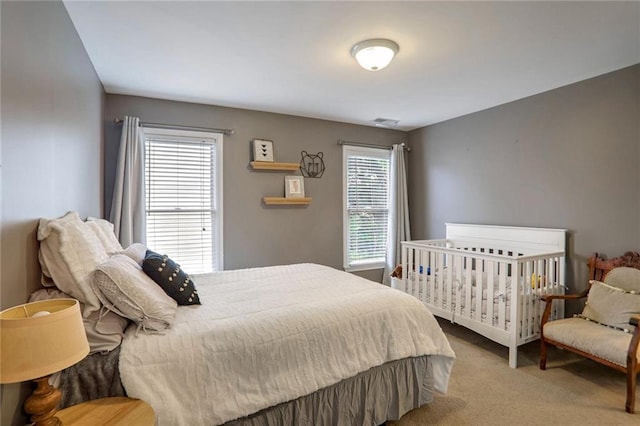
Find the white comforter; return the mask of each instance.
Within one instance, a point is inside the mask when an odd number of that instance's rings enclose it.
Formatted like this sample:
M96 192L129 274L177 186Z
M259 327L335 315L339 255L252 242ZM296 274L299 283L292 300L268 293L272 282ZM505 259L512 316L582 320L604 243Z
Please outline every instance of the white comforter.
M230 271L194 276L202 306L179 307L173 326L163 335L147 335L129 328L123 341L120 358L121 378L128 395L148 402L155 410L159 425L186 425L217 424L249 415L262 409L306 395L389 361L428 354L433 365L436 391L446 392L448 379L455 355L435 319L418 300L404 293L328 267L312 264L291 265Z

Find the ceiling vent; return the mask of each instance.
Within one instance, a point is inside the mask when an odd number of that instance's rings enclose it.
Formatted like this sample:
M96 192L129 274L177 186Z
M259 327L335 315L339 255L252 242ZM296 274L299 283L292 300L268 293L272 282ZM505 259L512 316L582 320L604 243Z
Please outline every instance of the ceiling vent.
M384 118L377 118L373 120L374 124L379 127L396 127L398 124L399 120L390 119Z

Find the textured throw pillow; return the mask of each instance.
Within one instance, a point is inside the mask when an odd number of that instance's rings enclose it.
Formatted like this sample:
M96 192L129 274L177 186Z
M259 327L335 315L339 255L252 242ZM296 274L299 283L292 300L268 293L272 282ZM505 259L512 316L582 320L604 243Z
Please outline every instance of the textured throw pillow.
M115 312L135 322L145 331L159 331L169 327L173 321L177 307L176 301L169 297L144 273L136 262L124 254L116 254L96 268L93 275L93 288L101 302Z
M632 332L634 331L634 327L628 323L630 316L640 314L640 294L633 292L629 292L606 284L599 281L592 281L587 301L583 311L582 316L590 320L612 327Z
M188 274L174 261L166 255L162 255L147 249L142 266L143 271L154 281L171 297L180 305L190 305L201 304L194 282Z
M37 235L40 242L40 260L45 266L44 271L50 275L58 288L83 303L83 317L87 318L91 313L100 310L100 302L91 288L91 275L96 266L108 259L108 254L91 226L81 220L77 212L69 212L64 217L51 220L41 219Z

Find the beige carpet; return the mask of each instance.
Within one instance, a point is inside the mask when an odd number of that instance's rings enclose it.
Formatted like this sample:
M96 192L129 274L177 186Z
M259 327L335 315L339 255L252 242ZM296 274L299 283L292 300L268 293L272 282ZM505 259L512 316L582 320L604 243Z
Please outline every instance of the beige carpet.
M436 395L433 403L407 413L400 421L386 423L391 426L438 425L640 425L640 389L636 394L636 414L631 415L624 411L626 392L626 378L624 374L564 351L553 348L549 354L546 371L539 370L539 345L536 341L520 347L518 354L518 369L511 369L508 365L508 349L462 327L439 320L457 356L446 395Z

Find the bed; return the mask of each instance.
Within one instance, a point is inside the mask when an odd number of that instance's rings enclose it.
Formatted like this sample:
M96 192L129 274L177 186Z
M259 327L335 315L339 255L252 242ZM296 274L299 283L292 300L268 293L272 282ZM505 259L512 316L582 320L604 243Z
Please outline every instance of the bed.
M445 392L455 356L434 317L413 296L323 265L302 264L255 268L192 276L200 304L172 307L172 303L148 303L146 291L153 293L152 300L160 295L150 285L146 276L139 264L141 247L121 248L114 244L104 220L90 229L76 215L40 224L41 260L48 285L55 283L65 294L84 299L85 324L90 340L105 331L105 318L114 315L130 320L119 341L108 348L98 344L95 353L61 375L64 405L120 393L147 401L155 410L159 425L242 424L377 425L400 417L407 412L432 401L434 391ZM110 284L127 288L114 302L96 276L109 276ZM105 266L118 261L137 265L116 275ZM144 313L126 315L129 305L137 303ZM137 302L130 296L138 291L145 300ZM86 298L93 288L95 298Z
M446 223L446 239L402 242L402 271L400 289L420 300L433 314L464 326L488 338L509 348L509 367L517 368L517 347L540 338L540 321L544 306L540 297L549 294L565 294L565 229L534 228ZM565 317L563 300L556 300L553 305L550 314L553 319Z

